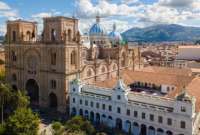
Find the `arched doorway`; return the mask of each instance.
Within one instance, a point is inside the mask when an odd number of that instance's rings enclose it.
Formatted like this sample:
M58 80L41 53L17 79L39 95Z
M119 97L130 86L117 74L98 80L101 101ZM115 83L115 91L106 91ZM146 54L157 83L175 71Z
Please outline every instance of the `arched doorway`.
M164 135L164 130L160 128L158 128L157 131L157 135Z
M100 124L100 114L98 113L96 113L96 124Z
M170 131L166 131L166 135L172 135L174 134Z
M133 134L136 135L134 134L138 135L140 131L139 124L136 122L134 122L133 125Z
M72 109L71 116L75 116L76 114L76 108L73 107Z
M131 122L128 120L126 120L125 124L125 128L126 132L130 134L131 132Z
M56 94L52 93L50 93L49 96L49 107L53 109L57 109L57 98Z
M147 129L146 125L142 124L141 126L141 130L140 135L147 135Z
M38 106L39 104L39 87L37 83L34 79L29 79L26 83L26 89L28 93L28 96L30 97L30 101L31 107L33 105L34 106Z
M90 114L90 121L93 122L94 122L94 112L91 111Z
M155 128L151 126L150 126L148 130L148 135L155 135L156 133L155 132Z
M120 130L122 130L122 120L119 118L117 118L116 121L116 128Z
M79 111L79 115L82 116L83 116L83 110L81 108Z

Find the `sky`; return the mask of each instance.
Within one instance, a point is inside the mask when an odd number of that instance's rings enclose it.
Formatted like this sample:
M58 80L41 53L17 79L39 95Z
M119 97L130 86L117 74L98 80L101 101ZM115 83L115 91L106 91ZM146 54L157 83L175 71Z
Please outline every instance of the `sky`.
M187 26L191 26L200 27L200 0L0 0L0 35L5 34L6 32L6 21L9 20L21 19L33 21L38 21L38 27L40 33L42 30L42 17L59 16L65 16L70 17L74 16L79 19L79 28L81 32L88 32L89 28L95 23L95 17L99 14L101 17L101 22L102 24L108 32L112 30L112 25L115 23L119 32L125 31L133 27L145 27L158 24L178 24Z

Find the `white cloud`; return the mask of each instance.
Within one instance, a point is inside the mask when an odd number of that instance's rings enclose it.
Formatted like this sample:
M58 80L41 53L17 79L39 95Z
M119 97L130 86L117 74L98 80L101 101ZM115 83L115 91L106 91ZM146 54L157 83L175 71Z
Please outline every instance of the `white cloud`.
M8 7L10 6L5 3L0 1L0 10L10 10L12 8Z
M52 16L52 14L47 12L41 12L43 13L38 13L31 16L33 18L41 18L48 17Z
M195 3L195 0L159 0L159 4L166 6L177 7L187 7L193 4L194 1Z

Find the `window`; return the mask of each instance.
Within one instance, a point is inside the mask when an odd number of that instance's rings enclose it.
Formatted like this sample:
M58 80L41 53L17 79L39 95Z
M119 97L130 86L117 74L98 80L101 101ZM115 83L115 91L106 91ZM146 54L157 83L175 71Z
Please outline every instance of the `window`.
M99 103L96 103L96 108L99 108Z
M11 53L11 57L12 61L17 61L17 57L15 52L13 50Z
M163 123L163 119L162 116L158 116L158 121L159 123Z
M167 124L170 125L172 125L172 119L170 118L167 119Z
M134 117L137 117L138 116L138 112L136 111L134 111Z
M142 113L142 119L145 119L145 113Z
M76 63L76 52L74 51L72 51L71 56L71 65L75 65Z
M75 98L73 98L73 103L75 103Z
M93 102L90 102L90 106L93 107Z
M184 129L186 128L186 124L185 121L181 121L180 126L183 130Z
M150 114L150 121L154 121L154 115L152 114Z
M17 77L16 74L12 74L12 79L13 81L17 81Z
M120 100L121 98L120 94L119 96L118 94L117 99Z
M113 106L109 105L109 111L112 111L112 107Z
M80 104L82 105L82 100L80 100Z
M105 104L102 104L102 109L105 110Z
M117 113L121 113L121 111L120 107L117 107Z
M52 89L56 89L56 80L51 80L51 87Z
M89 101L85 100L85 106L88 106L88 102Z
M52 53L51 56L51 65L56 65L56 53Z
M130 116L130 111L131 110L127 109L127 116Z
M181 112L186 112L186 108L183 106L181 106Z

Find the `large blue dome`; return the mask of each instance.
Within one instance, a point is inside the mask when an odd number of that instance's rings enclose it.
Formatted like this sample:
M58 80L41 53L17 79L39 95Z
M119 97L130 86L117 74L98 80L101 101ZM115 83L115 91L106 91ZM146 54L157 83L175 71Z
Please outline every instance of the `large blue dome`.
M91 36L95 35L93 36L101 36L106 35L106 32L104 28L100 23L100 18L98 15L96 18L96 23L90 28L89 35Z
M92 35L99 36L106 35L106 33L104 27L99 24L100 23L95 23L90 29L89 34Z

